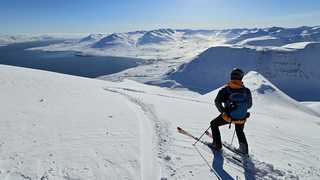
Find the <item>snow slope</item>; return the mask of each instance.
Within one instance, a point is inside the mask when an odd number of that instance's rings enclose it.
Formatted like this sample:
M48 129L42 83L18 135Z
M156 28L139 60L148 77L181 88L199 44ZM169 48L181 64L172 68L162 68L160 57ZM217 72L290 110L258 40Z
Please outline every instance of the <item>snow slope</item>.
M250 153L252 158L248 163L250 168L245 169L231 158L231 153L224 149L223 156L216 154L214 159L209 149L202 145L192 146L193 140L176 132L176 127L181 126L198 137L208 125L210 120L219 114L211 104L217 90L203 96L187 91L174 91L158 87L150 86L127 80L118 83L96 80L8 66L0 66L0 113L2 117L0 121L0 179L49 179L184 179L218 179L214 173L208 169L213 168L222 179L230 178L237 179L320 179L320 173L320 140L318 136L320 119L317 113L288 97L257 72L250 72L245 79L245 84L253 90L254 106L251 110L252 115L245 128L250 147ZM233 131L223 126L221 135L225 140L230 142ZM208 163L201 158L199 152ZM206 136L203 140L210 140Z
M310 101L306 102L302 102L303 104L312 109L315 111L320 112L320 102L313 102Z
M106 82L58 74L0 65L0 97L1 101L0 140L1 144L0 153L0 179L14 180L19 179L98 179L157 179L159 172L155 161L156 155L151 148L152 144L152 135L147 131L140 130L144 126L139 123L142 119L138 118L138 113L134 105L130 104L126 98L118 94L103 90Z
M247 71L254 70L259 72L265 76L278 87L292 97L299 100L320 100L320 74L318 70L319 64L318 58L320 55L320 43L308 43L303 49L281 48L274 49L270 48L259 48L229 47L224 46L210 48L189 62L182 65L175 71L168 74L168 79L174 80L184 87L189 88L202 93L205 93L219 87L226 81L229 79L229 71L234 67L239 67Z

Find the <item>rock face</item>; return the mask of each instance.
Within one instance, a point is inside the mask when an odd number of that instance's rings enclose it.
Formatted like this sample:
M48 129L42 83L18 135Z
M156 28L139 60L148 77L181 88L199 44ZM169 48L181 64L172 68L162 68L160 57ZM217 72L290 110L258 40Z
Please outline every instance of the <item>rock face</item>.
M298 100L320 100L320 73L318 70L320 63L319 59L320 55L320 43L310 43L301 49L258 49L239 47L214 47L210 48L191 61L182 65L174 72L168 74L168 78L176 81L184 87L203 93L208 92L222 85L229 80L229 72L235 67L239 67L248 72L252 70L257 71L267 78L274 84L290 96Z

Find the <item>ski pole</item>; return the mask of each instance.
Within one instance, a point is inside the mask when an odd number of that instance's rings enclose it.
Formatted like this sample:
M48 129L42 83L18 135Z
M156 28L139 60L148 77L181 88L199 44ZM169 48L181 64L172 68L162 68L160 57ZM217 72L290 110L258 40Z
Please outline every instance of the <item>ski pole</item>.
M209 126L204 132L197 140L193 145L194 146L198 143L203 136L209 129L211 126L210 124Z
M236 133L235 129L233 135L231 142L231 146L233 143L234 138L235 136L235 131Z

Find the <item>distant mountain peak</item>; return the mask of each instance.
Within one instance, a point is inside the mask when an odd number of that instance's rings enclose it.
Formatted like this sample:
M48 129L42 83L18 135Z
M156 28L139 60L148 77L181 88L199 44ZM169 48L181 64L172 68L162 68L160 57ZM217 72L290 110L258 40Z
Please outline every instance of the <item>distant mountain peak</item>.
M278 90L274 85L261 74L255 71L249 71L245 76L243 80L246 86L250 87L251 90L256 92L260 94L272 93L273 92L277 90Z
M79 40L80 43L84 42L88 42L97 41L101 39L106 35L104 34L98 33L100 34L91 34L86 37L83 38Z
M156 29L158 30L153 30L146 32L140 39L139 37L138 44L141 45L152 44L156 44L166 42L174 41L175 39L175 35L176 31L172 29Z

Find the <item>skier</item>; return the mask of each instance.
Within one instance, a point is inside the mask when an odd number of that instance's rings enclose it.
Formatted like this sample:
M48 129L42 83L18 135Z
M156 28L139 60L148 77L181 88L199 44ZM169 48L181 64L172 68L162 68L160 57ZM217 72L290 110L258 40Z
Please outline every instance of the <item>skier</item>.
M210 122L212 133L213 139L213 143L212 145L214 149L219 150L222 148L221 138L220 134L219 127L220 126L233 123L235 124L235 129L239 143L239 147L238 151L244 154L248 154L248 144L243 130L246 120L250 115L250 113L246 111L252 106L252 100L251 91L243 85L242 79L245 73L240 69L236 68L231 71L231 79L226 86L221 89L218 93L215 100L215 104L218 110L221 114Z

